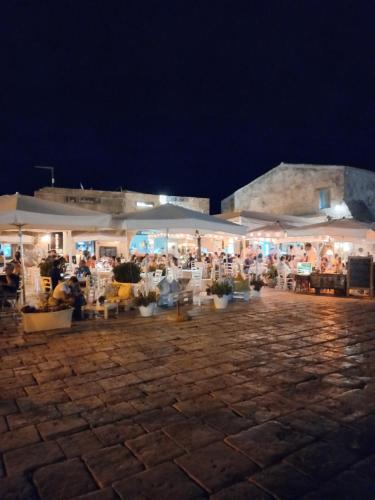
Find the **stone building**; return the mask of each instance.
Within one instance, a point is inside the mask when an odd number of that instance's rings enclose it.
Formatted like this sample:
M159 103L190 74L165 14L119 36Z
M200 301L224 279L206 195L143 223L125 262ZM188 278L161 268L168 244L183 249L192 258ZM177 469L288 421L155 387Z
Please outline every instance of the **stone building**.
M222 213L245 210L279 215L284 214L299 216L309 216L326 215L334 218L353 217L362 220L375 220L375 173L367 170L344 166L339 166L282 163L276 167L233 193L221 202Z
M110 191L79 189L60 188L44 187L35 192L34 196L48 200L64 203L74 204L80 207L112 214L127 213L156 207L162 204L171 203L176 205L205 213L209 213L209 199L205 198L174 196L148 194L130 191Z

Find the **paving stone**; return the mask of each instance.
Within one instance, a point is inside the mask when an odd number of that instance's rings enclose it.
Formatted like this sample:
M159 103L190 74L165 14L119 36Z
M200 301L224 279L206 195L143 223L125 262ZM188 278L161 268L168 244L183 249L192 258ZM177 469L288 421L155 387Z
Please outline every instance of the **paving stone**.
M90 396L94 396L104 391L99 383L95 382L90 382L86 383L80 385L72 386L66 388L65 391L72 400L81 399Z
M210 500L271 500L275 497L271 497L270 495L253 484L244 481L237 483L214 494L210 496Z
M141 461L148 467L154 466L163 462L169 461L184 454L184 450L179 446L169 437L161 431L156 431L137 437L137 438L126 441L126 445L138 458Z
M26 426L27 425L33 424L35 425L43 422L61 417L61 415L54 405L47 405L45 406L37 407L32 410L27 411L22 413L12 414L7 417L8 425L11 430Z
M174 461L203 488L209 493L212 493L241 480L255 472L258 468L254 463L242 454L234 450L230 447L222 443L215 443L178 458Z
M38 496L33 485L31 483L26 477L20 476L14 476L12 477L6 477L0 480L0 498L3 500L37 500Z
M87 431L80 432L64 437L58 439L57 441L64 453L67 458L72 458L81 456L94 450L102 447L102 444L96 436L91 430L85 430Z
M40 433L44 440L51 440L66 435L81 431L88 427L87 423L84 419L77 417L65 417L57 420L53 420L42 423L38 425L38 429Z
M46 500L57 499L56 494L58 491L58 500L66 500L90 492L95 491L97 487L91 476L82 462L78 459L74 459L42 467L35 472L33 476L33 481L37 488L39 495L42 500Z
M170 407L166 407L166 408L145 412L135 417L134 420L149 432L159 429L163 427L171 424L185 421L187 418L175 409Z
M338 443L332 443L316 442L292 454L285 459L286 462L302 472L318 480L324 480L329 478L347 468L357 460L357 456L346 448Z
M91 473L100 487L106 487L119 480L132 475L143 469L142 465L127 448L119 445L98 450L84 456L83 458Z
M43 442L30 445L18 449L9 451L4 453L3 458L7 473L10 476L26 473L48 464L56 462L64 458L64 455L56 443L50 442Z
M4 417L0 417L0 433L6 432L8 429L7 421Z
M216 410L220 408L224 407L224 403L221 401L210 396L203 396L198 398L179 402L173 405L177 409L188 417L201 416L207 412Z
M0 399L0 415L4 415L5 416L13 413L17 413L19 410L15 402L16 401L10 400L8 401Z
M137 410L138 412L142 412L159 408L162 408L171 405L176 402L175 396L167 393L163 393L161 394L157 393L150 396L146 396L129 401Z
M227 435L235 434L254 425L253 421L240 416L236 414L228 408L222 408L203 415L202 418L208 425Z
M249 400L255 397L259 396L259 392L255 388L251 382L225 388L214 392L214 396L228 403L235 403Z
M105 391L108 391L119 388L124 386L127 387L131 385L138 384L142 380L132 373L128 373L114 377L101 379L98 382Z
M89 396L84 398L66 402L58 405L57 406L62 415L66 416L93 410L102 406L103 406L103 401L96 396Z
M269 393L263 396L259 396L248 401L246 401L232 405L233 409L241 415L252 420L256 423L260 423L268 421L296 410L302 405L297 404L292 401L281 396L275 393Z
M205 493L174 464L170 463L165 463L115 483L114 488L122 500L139 498L150 499L168 499L191 500L195 499L206 498Z
M76 496L74 500L118 500L119 498L112 488L106 488L90 493L77 497Z
M89 412L82 413L82 417L87 420L90 425L94 427L131 417L137 414L137 412L133 406L130 403L125 402L105 407L101 407Z
M19 429L10 431L0 434L0 452L6 451L23 447L29 444L33 444L41 440L35 426L28 426Z
M223 440L224 434L208 426L197 419L189 419L188 421L169 425L163 428L164 432L173 439L176 443L187 451L191 451L207 445L216 441Z
M138 398L144 397L145 393L137 386L134 385L129 387L125 386L109 391L99 394L98 396L100 400L109 405L119 403L125 401L133 401Z
M54 381L55 380L64 378L71 375L72 371L70 367L64 366L66 367L60 367L49 370L45 370L34 374L34 378L37 380L38 384L43 384L50 381Z
M251 476L251 481L277 498L288 499L294 499L299 498L304 494L315 489L316 484L306 475L300 472L288 464L280 464L267 468Z
M109 446L125 442L127 440L135 438L141 435L145 432L140 425L136 424L129 420L123 420L93 428L93 431L100 441L104 446Z
M36 394L32 396L19 398L17 399L17 403L21 410L25 412L35 409L37 407L48 405L51 405L68 401L68 396L62 391L48 391L41 393Z
M315 413L307 409L303 409L278 418L277 420L285 425L289 425L299 431L304 432L313 436L319 437L321 436L339 429L339 425L338 423L323 416Z
M232 436L227 437L225 441L230 445L244 453L262 467L272 464L301 447L313 441L313 437L302 433L276 422L271 421L251 428Z

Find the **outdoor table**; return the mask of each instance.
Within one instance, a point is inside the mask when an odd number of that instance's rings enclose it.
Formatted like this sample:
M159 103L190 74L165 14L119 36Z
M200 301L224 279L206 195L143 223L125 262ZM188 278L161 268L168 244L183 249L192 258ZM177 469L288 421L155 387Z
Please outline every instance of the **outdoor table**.
M109 316L109 312L113 310L116 315L118 314L118 303L108 302L106 302L102 304L89 304L83 307L83 310L88 312L93 315L95 312L99 313L103 313L104 319L108 320Z
M310 287L315 289L315 294L320 294L320 289L333 289L335 294L346 294L346 275L342 274L334 273L312 273L310 276Z
M309 275L305 275L293 274L292 276L295 283L295 286L294 291L297 293L308 293L310 289L310 277Z

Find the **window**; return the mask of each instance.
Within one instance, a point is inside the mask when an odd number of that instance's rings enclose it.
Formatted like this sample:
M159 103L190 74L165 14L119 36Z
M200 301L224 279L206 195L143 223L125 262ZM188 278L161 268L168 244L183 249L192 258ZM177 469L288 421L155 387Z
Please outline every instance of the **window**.
M330 200L330 190L327 188L323 189L320 189L319 192L319 208L320 210L328 208L330 208L331 205Z

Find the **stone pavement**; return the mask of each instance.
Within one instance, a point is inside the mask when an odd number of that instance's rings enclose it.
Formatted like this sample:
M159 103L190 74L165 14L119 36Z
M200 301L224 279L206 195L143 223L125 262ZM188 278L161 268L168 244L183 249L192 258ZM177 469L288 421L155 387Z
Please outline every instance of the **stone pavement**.
M96 500L123 499L181 500L198 498L227 499L372 499L375 495L375 302L357 299L307 296L265 290L263 298L247 304L233 304L223 313L204 308L196 319L183 323L170 322L164 315L151 319L124 317L117 320L84 322L65 332L21 335L3 320L0 338L0 499L54 500L75 498Z

